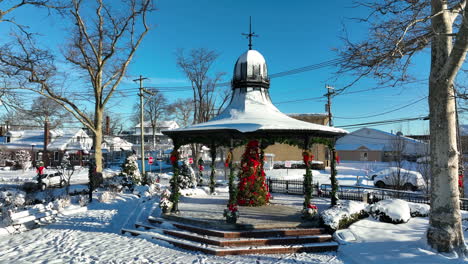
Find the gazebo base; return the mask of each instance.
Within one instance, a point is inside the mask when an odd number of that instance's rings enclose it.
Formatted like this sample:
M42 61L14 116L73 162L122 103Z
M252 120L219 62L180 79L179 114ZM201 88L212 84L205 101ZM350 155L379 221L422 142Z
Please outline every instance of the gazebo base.
M236 224L231 224L227 223L225 218L222 213L223 209L226 208L224 200L222 204L197 204L197 198L190 198L190 202L185 201L183 198L179 204L179 214L163 214L162 218L172 221L198 226L227 231L234 230L276 229L297 228L319 228L319 220L311 221L303 219L299 208L283 205L273 203L268 205L255 207L245 207L247 206L238 207L240 215Z
M143 235L147 238L151 238L168 242L180 248L197 251L218 256L250 254L277 254L303 252L313 252L336 251L339 245L332 240L332 236L322 228L317 228L318 222L303 221L299 212L301 207L281 204L272 204L260 207L240 207L240 217L237 224L227 224L221 212L226 203L226 197L218 196L208 196L206 197L183 197L179 205L179 214L165 214L159 217L159 210L155 210L149 217L147 223L139 222L135 223L135 229L122 228L122 233L129 233L136 236Z

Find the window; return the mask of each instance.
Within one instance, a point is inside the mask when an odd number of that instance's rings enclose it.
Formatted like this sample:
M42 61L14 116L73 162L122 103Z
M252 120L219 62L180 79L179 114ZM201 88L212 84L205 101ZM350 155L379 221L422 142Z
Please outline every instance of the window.
M59 152L55 151L57 152L54 152L54 161L59 161Z

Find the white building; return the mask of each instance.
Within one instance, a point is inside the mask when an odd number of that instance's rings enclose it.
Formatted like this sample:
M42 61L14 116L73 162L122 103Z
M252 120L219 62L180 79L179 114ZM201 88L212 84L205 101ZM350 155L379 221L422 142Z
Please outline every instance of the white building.
M375 129L367 128L362 128L346 135L338 139L336 143L336 149L341 160L374 161L391 161L395 155L402 155L404 159L413 160L419 157L428 155L429 151L429 146L427 143L420 141L398 134L394 134Z
M75 128L77 129L54 129L49 131L49 136L47 140L46 155L44 153L44 130L30 130L10 131L6 133L5 142L0 144L0 150L3 154L4 157L19 150L26 150L31 152L31 156L34 157L34 161L46 160L46 166L55 166L60 165L62 158L65 153L69 154L72 164L77 165L82 165L88 158L88 154L92 147L92 138L89 137L83 129Z
M171 120L169 121L163 121L157 122L156 131L155 130L156 142L159 144L173 144L169 137L166 136L161 133L162 130L170 130L175 129L180 127L175 121ZM144 121L144 136L145 144L152 144L153 140L153 128L150 121ZM132 142L136 144L140 144L141 126L139 122L134 128L134 132L132 136Z

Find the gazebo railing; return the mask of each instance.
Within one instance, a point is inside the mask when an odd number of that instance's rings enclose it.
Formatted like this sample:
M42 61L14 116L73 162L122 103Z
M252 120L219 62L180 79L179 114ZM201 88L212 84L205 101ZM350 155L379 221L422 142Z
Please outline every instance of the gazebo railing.
M405 200L409 202L418 203L429 204L430 200L429 196L425 194L417 192L394 190L360 186L348 185L339 185L338 195L339 199L359 201L367 200L369 202L376 202L381 200L395 198ZM267 182L269 189L271 193L304 194L303 180L284 180L267 178L266 182ZM317 184L313 184L313 195L316 196L329 198L331 191L331 185L327 184L321 184L319 189ZM460 210L468 210L468 198L460 198Z
M267 178L266 182L268 186L271 193L277 193L298 194L303 194L305 193L304 184L302 180L284 180ZM317 195L317 185L313 185L312 187L313 191L312 195Z

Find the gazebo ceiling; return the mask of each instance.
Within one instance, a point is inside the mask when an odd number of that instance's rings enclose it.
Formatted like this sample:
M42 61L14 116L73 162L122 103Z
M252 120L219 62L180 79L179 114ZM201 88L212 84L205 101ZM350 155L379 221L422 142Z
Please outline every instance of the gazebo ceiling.
M241 55L236 64L234 73L231 99L229 105L220 114L209 121L183 128L161 131L179 144L196 143L224 145L229 144L230 139L266 139L283 141L287 138L299 140L309 138L335 138L349 133L342 129L305 122L292 118L281 112L272 104L268 91L269 88L265 85L268 79L266 75L267 71L266 63L261 54L253 49Z

